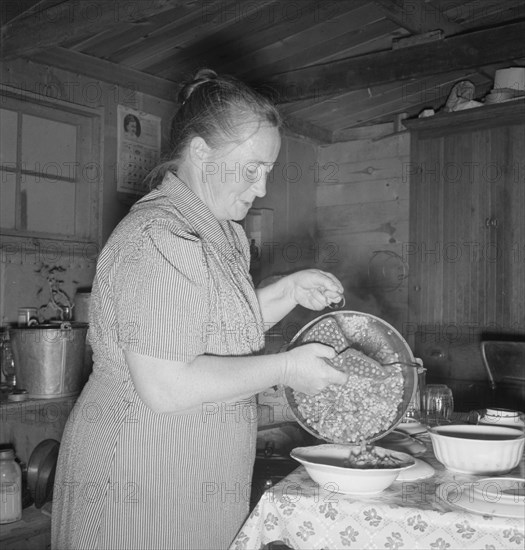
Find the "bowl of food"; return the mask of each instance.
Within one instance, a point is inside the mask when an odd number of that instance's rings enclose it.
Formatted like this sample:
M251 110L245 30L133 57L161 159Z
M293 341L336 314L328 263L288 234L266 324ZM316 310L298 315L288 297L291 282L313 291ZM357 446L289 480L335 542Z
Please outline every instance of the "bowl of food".
M490 425L447 425L430 428L428 432L430 436L436 458L448 469L459 473L481 475L501 475L509 472L519 465L522 457L525 441L525 433L521 430L515 428Z
M348 374L348 382L343 385L330 385L321 392L312 396L285 387L286 399L291 411L301 426L317 438L331 443L346 444L359 444L364 441L372 442L383 437L394 429L401 421L417 389L417 364L409 346L395 328L379 318L369 314L351 311L337 311L320 316L301 329L289 344L288 349L314 342L325 344L334 348L338 355L330 363L336 368Z
M324 444L308 447L300 447L291 451L290 456L303 465L311 478L322 488L328 491L352 495L374 495L380 493L390 486L396 479L400 472L411 467L415 464L415 460L408 454L390 450L375 446L363 448L359 445Z

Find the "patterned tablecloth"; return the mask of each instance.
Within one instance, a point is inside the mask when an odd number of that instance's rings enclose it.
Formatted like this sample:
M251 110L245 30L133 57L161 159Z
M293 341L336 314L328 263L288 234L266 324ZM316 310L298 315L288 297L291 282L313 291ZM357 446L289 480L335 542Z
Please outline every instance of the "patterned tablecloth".
M523 549L525 542L524 522L522 518L492 516L464 510L453 503L462 490L468 490L480 477L456 474L447 470L435 459L429 436L425 434L417 437L428 449L420 458L435 468L435 475L426 479L408 482L397 481L382 493L373 497L354 497L325 490L310 479L302 465L265 493L232 544L231 550L259 550L272 541L281 541L293 549L404 549L506 549ZM525 477L525 457L519 466L504 477ZM449 493L452 504L443 497Z

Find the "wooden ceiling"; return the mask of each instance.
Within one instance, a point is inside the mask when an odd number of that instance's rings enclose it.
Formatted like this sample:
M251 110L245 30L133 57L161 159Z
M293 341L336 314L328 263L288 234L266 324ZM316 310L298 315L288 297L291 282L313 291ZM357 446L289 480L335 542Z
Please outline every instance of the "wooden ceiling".
M89 0L1 0L2 26L1 53L4 60L22 57L84 74L97 79L125 84L143 92L174 100L180 83L202 66L230 74L272 92L293 131L327 143L352 139L404 117L417 115L423 108L442 108L454 83L469 78L476 86L476 98L482 98L492 87L494 72L498 68L525 64L525 2L520 0Z

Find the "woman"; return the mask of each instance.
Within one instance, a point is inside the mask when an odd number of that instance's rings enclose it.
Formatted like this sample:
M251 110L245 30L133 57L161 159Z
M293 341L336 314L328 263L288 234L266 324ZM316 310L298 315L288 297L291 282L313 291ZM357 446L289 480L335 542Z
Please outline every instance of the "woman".
M175 118L173 159L159 171L165 175L160 186L138 202L115 230L99 257L92 293L90 315L90 341L94 351L94 370L69 420L62 441L54 493L52 535L54 548L220 549L228 547L247 515L257 427L254 394L281 383L314 395L329 384L343 384L347 377L324 361L336 355L332 348L312 343L278 355L257 355L264 345L263 332L299 304L317 311L341 299L343 288L334 275L310 269L283 278L256 292L249 275L249 246L243 230L235 221L244 219L255 198L265 195L266 179L278 155L280 141L278 112L268 101L243 84L202 70L182 91L182 105Z
M124 127L125 133L133 137L139 137L141 132L140 125L139 121L137 117L131 114L127 114L124 118Z

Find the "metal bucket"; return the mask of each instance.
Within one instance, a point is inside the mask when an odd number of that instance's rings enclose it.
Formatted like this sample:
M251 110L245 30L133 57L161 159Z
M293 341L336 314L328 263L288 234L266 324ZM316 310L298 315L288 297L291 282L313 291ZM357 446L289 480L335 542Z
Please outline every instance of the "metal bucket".
M81 391L89 376L89 372L85 365L84 355L88 325L81 323L62 323L61 325L53 324L14 328L9 330L14 354L17 387L27 390L29 398L47 399L59 397L68 397L76 395Z

